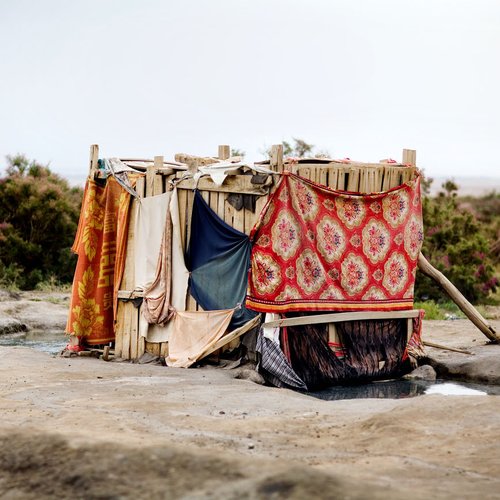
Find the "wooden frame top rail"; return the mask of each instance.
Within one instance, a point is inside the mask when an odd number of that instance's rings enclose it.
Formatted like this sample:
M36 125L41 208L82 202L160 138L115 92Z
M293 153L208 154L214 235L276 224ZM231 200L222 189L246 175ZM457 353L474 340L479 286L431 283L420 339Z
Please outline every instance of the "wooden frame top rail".
M265 323L261 326L266 327L281 327L328 323L333 323L346 321L367 320L400 319L414 318L419 316L420 312L418 309L403 311L367 311L355 312L335 313L307 316L303 316L291 318L286 318Z

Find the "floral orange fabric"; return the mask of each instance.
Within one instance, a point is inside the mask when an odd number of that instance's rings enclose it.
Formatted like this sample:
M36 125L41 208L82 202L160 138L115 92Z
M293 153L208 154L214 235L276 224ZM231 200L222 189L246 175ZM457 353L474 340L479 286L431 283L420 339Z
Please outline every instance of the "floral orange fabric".
M92 180L87 181L76 237L72 249L78 256L73 283L70 311L66 328L66 333L79 337L80 342L91 345L106 343L115 340L114 321L116 316L117 294L124 267L128 225L128 214L130 203L130 196L116 181L113 177L109 177L104 187Z
M423 239L423 233L419 176L410 182L386 192L366 195L334 190L286 172L251 233L253 244L246 306L252 309L265 312L316 311L397 310L412 309L416 265Z

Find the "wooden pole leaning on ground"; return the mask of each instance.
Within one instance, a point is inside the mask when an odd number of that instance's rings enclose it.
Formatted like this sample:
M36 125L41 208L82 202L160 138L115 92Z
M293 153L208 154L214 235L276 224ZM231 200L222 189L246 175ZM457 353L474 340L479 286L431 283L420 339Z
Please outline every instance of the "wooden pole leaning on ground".
M418 259L418 268L422 273L436 281L438 284L449 296L471 321L486 337L495 342L498 343L500 339L497 335L494 329L452 283L438 270L431 265L422 253L420 253Z
M496 343L500 342L500 337L497 336L496 332L493 328L453 284L438 270L432 266L420 251L418 259L418 267L421 272L435 281L449 296L471 321L487 338ZM404 149L402 163L406 165L416 166L416 150Z

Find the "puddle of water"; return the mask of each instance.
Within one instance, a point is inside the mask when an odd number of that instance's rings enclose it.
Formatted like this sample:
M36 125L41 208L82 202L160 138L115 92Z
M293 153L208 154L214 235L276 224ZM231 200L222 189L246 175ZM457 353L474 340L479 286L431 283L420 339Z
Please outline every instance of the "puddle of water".
M393 399L401 399L419 396L427 394L456 395L471 395L476 396L495 395L500 394L500 387L481 384L457 383L452 383L448 381L440 380L433 382L406 380L391 380L387 381L379 381L362 385L340 386L335 386L319 391L306 393L307 395L324 400L338 400L380 398Z
M63 332L39 331L32 331L28 332L24 332L11 334L0 335L0 346L20 346L33 348L33 349L51 354L57 354L68 344L68 337Z
M488 395L488 392L461 385L454 383L445 382L445 383L438 384L432 385L426 389L425 394L429 394L454 395L466 395L477 396Z

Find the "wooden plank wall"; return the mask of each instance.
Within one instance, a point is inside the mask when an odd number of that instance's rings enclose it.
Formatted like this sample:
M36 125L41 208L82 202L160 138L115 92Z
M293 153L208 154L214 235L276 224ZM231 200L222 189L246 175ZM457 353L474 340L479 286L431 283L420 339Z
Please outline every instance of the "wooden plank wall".
M309 179L335 189L359 192L375 192L389 189L409 180L414 174L416 168L401 165L377 164L344 164L340 162L326 163L293 164L288 166L291 171ZM124 359L138 359L145 351L157 356L166 356L168 352L168 343L150 343L139 335L139 310L130 302L120 300L118 305L115 348L115 355ZM261 196L257 199L255 213L245 209L238 211L227 202L228 189L238 190L237 186L248 186L248 176L236 176L229 182L234 184L234 188L223 187L224 191L218 191L211 181L204 179L199 185L199 189L204 199L215 212L229 225L247 234L251 231L270 195ZM163 163L163 157L155 157L155 164L147 169L145 177L139 179L136 189L140 196L152 196L164 193L166 189L170 189L169 181L181 177L181 173L166 175L158 172ZM181 235L184 250L187 249L194 193L192 189L192 181L181 181L178 185L178 195ZM137 200L132 200L125 270L120 290L132 291L134 284L134 225ZM283 163L282 148L277 147L272 150L271 168L276 171L282 171L287 165ZM189 294L187 300L187 310L195 311L202 309ZM229 146L221 146L218 151L222 159L227 159L229 152ZM415 157L410 149L405 158L414 161Z
M385 191L398 186L410 180L415 174L415 167L404 166L399 164L394 165L390 164L358 164L354 163L346 164L332 162L327 164L323 163L313 164L293 165L291 171L301 176L334 189L354 192L365 193Z
M153 343L145 341L139 334L139 319L140 311L130 301L120 300L118 305L115 348L115 355L124 359L138 359L145 351L157 356L166 356L168 352L168 343ZM230 193L226 191L214 191L215 185L210 181L204 179L199 186L199 190L202 196L214 212L229 225L248 235L268 199L268 195L264 195L257 198L255 212L244 208L238 211L232 205L228 203L227 198ZM159 165L163 163L163 157L155 157L155 165L147 169L145 177L139 179L136 188L139 195L145 197L161 194L170 188L169 181L179 178L183 173L168 175L157 173ZM178 185L178 197L181 235L183 249L187 250L194 194L192 187L192 181L181 181ZM131 291L134 286L134 228L137 200L132 200L130 224L127 247L127 253L124 274L120 288L121 291ZM188 294L186 306L191 311L202 310L193 298ZM248 176L236 176L234 185L248 186ZM221 155L228 155L227 146L219 150ZM238 183L238 177L243 179ZM212 190L204 189L204 186Z

